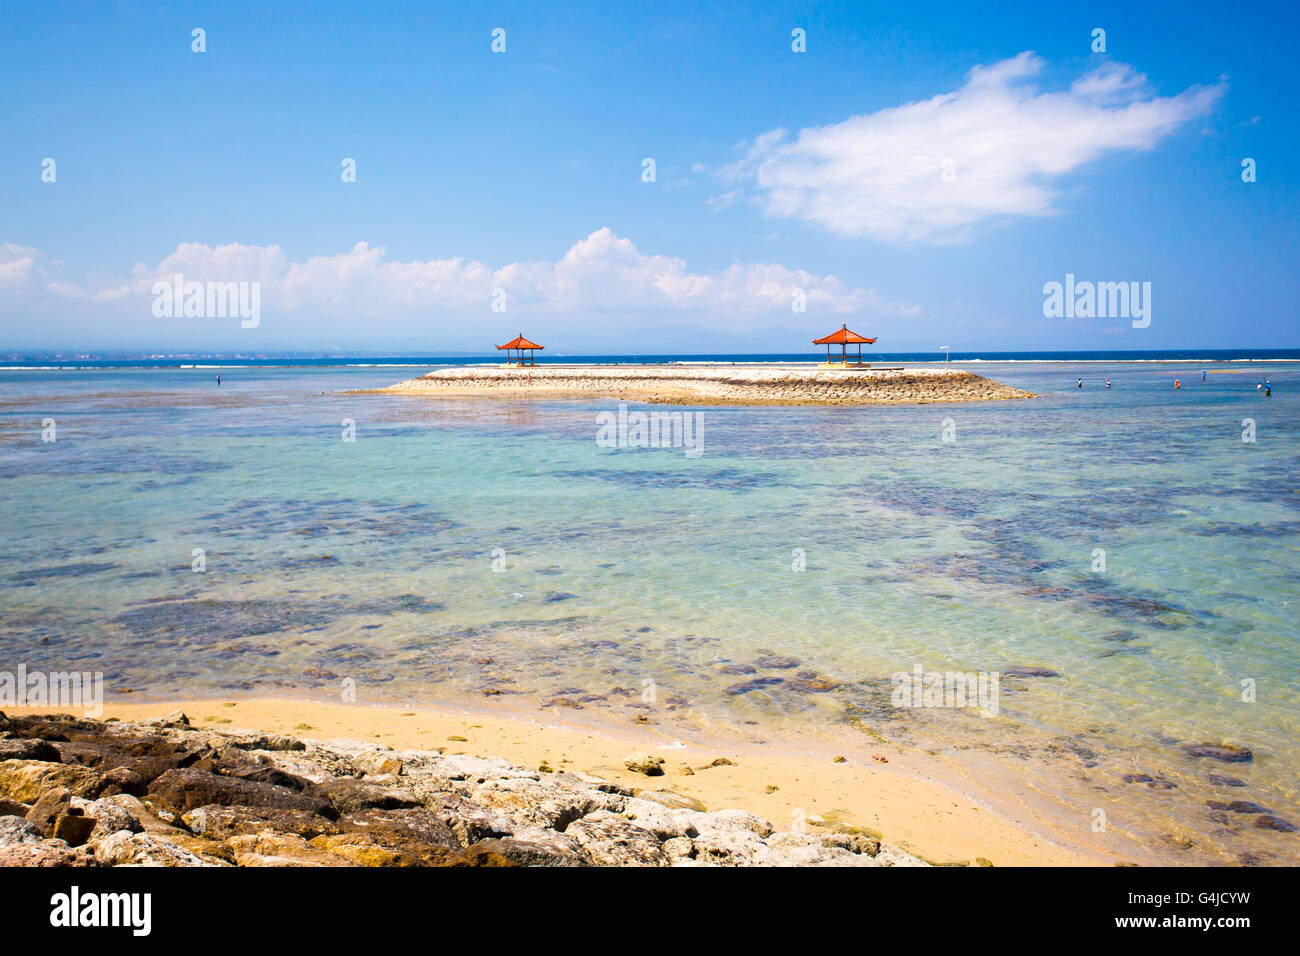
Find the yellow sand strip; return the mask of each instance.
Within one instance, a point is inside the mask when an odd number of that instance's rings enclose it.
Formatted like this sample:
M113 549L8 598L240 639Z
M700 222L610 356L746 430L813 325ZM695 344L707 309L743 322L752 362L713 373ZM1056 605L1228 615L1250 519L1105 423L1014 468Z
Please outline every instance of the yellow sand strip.
M435 749L501 758L536 769L544 761L556 770L590 772L625 785L672 790L692 796L711 809L740 808L764 816L777 827L788 828L801 814L813 825L850 825L877 832L886 840L934 862L974 863L980 857L999 865L1112 865L1121 860L1142 860L1137 851L1121 857L1099 845L1065 847L1034 832L1032 814L1027 808L1023 819L1008 819L929 776L941 766L920 752L886 748L888 763L833 762L823 757L670 747L670 741L616 736L588 729L548 725L521 717L500 717L464 712L281 699L239 699L106 704L103 717L134 721L156 719L177 708L186 712L195 727L289 734L307 739L344 738L371 741L399 749ZM665 758L666 776L650 778L625 770L623 760L638 750ZM709 766L719 756L735 761L732 765ZM29 709L9 709L10 714L36 712Z

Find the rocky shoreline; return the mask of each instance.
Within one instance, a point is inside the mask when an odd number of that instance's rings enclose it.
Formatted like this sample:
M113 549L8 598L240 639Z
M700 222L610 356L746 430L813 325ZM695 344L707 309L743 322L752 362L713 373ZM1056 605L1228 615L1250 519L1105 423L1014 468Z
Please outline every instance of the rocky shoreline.
M375 391L441 397L468 397L607 398L663 404L752 405L858 405L982 401L1029 398L1032 394L959 369L857 369L811 366L612 366L547 365L522 367L480 366L446 368Z
M154 721L132 723L57 715L0 717L0 865L9 866L864 866L927 865L924 861L857 828L808 826L785 831L742 809L707 809L692 798L656 787L662 759L642 754L630 756L627 765L646 777L646 787L629 787L586 774L519 767L502 760L423 750L395 750L369 743L193 729L182 712Z

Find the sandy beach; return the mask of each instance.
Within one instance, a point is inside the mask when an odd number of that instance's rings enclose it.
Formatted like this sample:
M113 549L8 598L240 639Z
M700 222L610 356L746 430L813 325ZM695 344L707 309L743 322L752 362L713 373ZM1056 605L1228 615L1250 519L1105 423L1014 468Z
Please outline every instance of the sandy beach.
M870 829L932 861L1279 864L1295 860L1294 714L1275 693L1241 708L1235 696L1161 698L1161 686L1217 687L1219 663L1204 642L1240 641L1243 672L1292 674L1285 623L1262 595L1284 592L1292 537L1260 517L1288 497L1289 442L1217 444L1199 472L1186 465L1224 415L1289 415L1298 392L1280 386L1269 400L1231 374L1174 393L1161 368L1135 363L1062 368L1027 364L984 366L988 376L1040 397L949 406L730 408L707 420L708 451L695 460L674 449L628 452L602 446L591 419L617 401L420 401L382 388L420 369L267 369L216 387L205 372L50 373L8 387L55 411L60 440L7 458L13 520L5 562L5 669L104 671L111 715L152 720L178 706L200 727L262 730L498 757L520 767L573 767L628 781L622 761L638 750L664 758L667 784L713 807L742 809L787 826L796 813ZM928 670L1004 674L996 717L961 706L896 706L889 675ZM308 711L303 699L339 702L339 681L354 680L363 705ZM1205 577L1223 562L1250 569L1252 586ZM1112 573L1091 572L1094 545L1109 552ZM956 418L958 441L944 442L939 422ZM349 418L358 424L355 443L336 429ZM1089 829L1095 811L1106 813L1106 833ZM1131 457L1151 445L1181 452ZM1153 425L1175 400L1179 417Z
M445 368L397 384L380 391L436 397L606 398L662 404L759 405L866 405L985 401L1033 397L1031 393L1004 385L960 369L884 368L808 365L677 365L546 365L538 366L481 366Z
M451 710L418 709L285 699L196 700L105 704L103 719L145 724L178 710L187 714L193 729L232 733L287 735L311 742L353 741L396 751L427 751L502 759L518 767L593 775L630 790L651 788L683 795L711 810L738 810L753 814L784 830L802 819L811 833L863 833L935 865L1109 865L1141 859L1140 855L1119 856L1099 846L1072 845L1038 831L1034 817L995 811L982 801L936 778L950 770L923 754L883 745L879 755L884 761L868 763L792 753L704 749L661 738L650 729L640 736L621 735L538 720ZM663 759L663 776L648 777L625 766L634 753ZM9 708L9 716L38 714L38 708Z

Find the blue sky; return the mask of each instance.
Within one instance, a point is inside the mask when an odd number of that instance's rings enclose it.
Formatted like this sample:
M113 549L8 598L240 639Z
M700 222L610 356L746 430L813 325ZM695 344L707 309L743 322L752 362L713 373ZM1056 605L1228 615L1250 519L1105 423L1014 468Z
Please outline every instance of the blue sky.
M8 4L0 32L0 349L82 349L479 349L522 332L560 352L796 351L845 321L887 350L953 349L1297 347L1297 15L1286 6L1096 5L1075 14L1043 4L734 4L546 4L316 3L290 14L257 3ZM1082 280L1151 282L1151 325L1137 330L1124 318L1045 318L1043 285L1072 273ZM178 272L195 282L258 281L261 320L156 316L153 283ZM1241 182L1243 158L1257 161L1257 182ZM356 159L356 182L341 181L342 159ZM191 51L194 27L206 30L206 53ZM791 50L793 28L806 30L806 53ZM1095 27L1106 29L1106 53L1091 51ZM490 50L495 27L506 30L506 52ZM55 182L42 182L43 159L55 159ZM642 182L643 159L655 159L655 182Z

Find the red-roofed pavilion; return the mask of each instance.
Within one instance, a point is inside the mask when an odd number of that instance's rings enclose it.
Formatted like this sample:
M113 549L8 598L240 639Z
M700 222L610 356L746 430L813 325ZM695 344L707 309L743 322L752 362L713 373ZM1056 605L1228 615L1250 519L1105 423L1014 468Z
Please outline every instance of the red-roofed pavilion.
M847 365L847 344L859 344L858 361L860 365L862 361L861 344L874 344L876 339L862 336L857 333L847 329L847 325L842 325L842 328L822 338L814 340L812 344L825 344L827 348L827 363L830 364L830 346L839 343L842 347L842 362Z
M496 350L507 350L507 364L511 364L511 351L519 350L518 364L535 364L535 354L535 350L540 350L545 347L532 342L523 337L522 332L518 337L502 345L497 345ZM534 352L530 357L531 361L525 361L524 350L529 350Z

